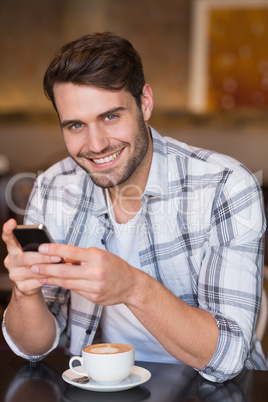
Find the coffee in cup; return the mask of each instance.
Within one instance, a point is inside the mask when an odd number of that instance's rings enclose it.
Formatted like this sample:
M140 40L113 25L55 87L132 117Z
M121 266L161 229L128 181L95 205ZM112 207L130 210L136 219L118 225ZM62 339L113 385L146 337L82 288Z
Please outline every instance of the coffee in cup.
M70 359L69 365L71 370L77 374L91 377L92 379L101 384L116 384L121 382L129 376L133 367L135 359L135 350L133 346L127 344L115 343L102 343L100 344L95 344L87 346L82 350L82 357L78 356L75 356ZM77 360L84 366L84 371L78 370L73 366L73 362Z

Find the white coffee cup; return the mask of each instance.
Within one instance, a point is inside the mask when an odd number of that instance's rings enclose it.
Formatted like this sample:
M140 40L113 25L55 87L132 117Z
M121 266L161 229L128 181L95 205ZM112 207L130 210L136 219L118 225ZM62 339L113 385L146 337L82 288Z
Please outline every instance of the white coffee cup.
M103 343L99 344L95 344L87 346L82 350L82 357L79 356L75 356L70 359L69 366L72 371L81 376L88 376L100 384L115 384L120 383L130 375L135 361L135 350L133 346L119 343ZM82 364L84 371L79 370L73 366L73 361L78 361Z

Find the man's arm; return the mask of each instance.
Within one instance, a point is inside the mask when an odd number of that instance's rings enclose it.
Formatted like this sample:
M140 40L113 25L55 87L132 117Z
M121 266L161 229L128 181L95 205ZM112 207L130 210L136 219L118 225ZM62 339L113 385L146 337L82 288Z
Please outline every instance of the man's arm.
M13 235L13 230L16 226L16 222L10 219L3 227L3 239L7 245L8 255L5 260L5 264L9 272L10 278L15 284L10 302L5 315L5 322L6 330L11 339L22 353L34 356L43 354L51 348L55 340L56 334L56 325L53 316L47 307L41 290L42 286L36 279L30 268L30 266L38 262L40 263L44 262L59 261L59 259L49 258L30 252L23 253L17 243Z
M211 359L215 351L217 344L219 332L216 322L210 313L204 310L190 306L177 297L157 281L146 274L137 270L136 284L131 298L127 305L132 312L139 320L162 345L170 354L180 361L190 366L200 369L204 368Z
M30 296L22 294L14 285L11 299L5 315L5 322L7 333L22 353L30 356L43 355L51 349L55 340L56 334L56 327L54 318L46 306L42 292L38 291L35 295Z
M131 266L120 258L109 252L95 248L83 249L73 246L54 244L48 244L39 246L39 251L48 255L56 255L74 260L80 261L80 265L62 264L53 265L49 264L36 265L31 268L36 275L40 275L40 283L59 286L66 289L70 289L83 296L94 303L104 305L112 305L123 303L133 312L138 319L159 341L167 351L180 361L188 365L201 369L209 362L215 350L218 339L218 328L216 322L208 312L190 306L176 297L155 279Z

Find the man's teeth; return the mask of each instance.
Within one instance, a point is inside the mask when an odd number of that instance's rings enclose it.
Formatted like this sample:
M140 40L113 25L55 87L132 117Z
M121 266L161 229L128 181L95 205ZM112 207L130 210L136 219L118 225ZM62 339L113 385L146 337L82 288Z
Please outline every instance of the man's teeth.
M97 164L101 164L106 163L117 158L121 152L121 150L113 154L108 157L97 159L93 159L93 162Z

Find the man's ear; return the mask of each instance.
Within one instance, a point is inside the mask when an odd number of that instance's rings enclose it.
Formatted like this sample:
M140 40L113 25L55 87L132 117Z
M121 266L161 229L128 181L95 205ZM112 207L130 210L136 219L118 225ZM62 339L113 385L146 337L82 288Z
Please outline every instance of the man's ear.
M143 88L143 93L141 97L141 109L143 114L144 120L144 121L148 121L151 116L153 108L154 103L153 100L153 93L151 88L149 84L145 84Z

